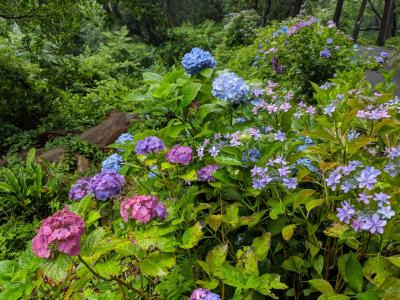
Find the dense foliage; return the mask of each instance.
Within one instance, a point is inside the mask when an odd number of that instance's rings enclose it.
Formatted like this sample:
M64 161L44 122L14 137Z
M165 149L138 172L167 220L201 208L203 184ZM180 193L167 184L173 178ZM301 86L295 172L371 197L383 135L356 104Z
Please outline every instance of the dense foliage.
M393 78L397 73L386 69L398 63L398 52L359 46L349 36L356 13L346 2L339 27L330 20L337 1L174 1L64 1L15 1L0 4L0 154L8 154L0 170L0 299L267 299L395 299L400 291L399 181L400 171L399 118L400 104ZM110 145L101 149L74 136L99 122L112 110L122 110L135 116L131 127ZM65 154L59 163L49 163L36 154L61 146ZM371 0L364 19L366 26L376 26L376 7L383 7L383 0ZM382 74L382 81L373 86L365 77L365 72ZM369 32L361 32L360 41L371 39ZM82 170L79 165L82 159L91 164ZM395 36L386 43L398 47Z

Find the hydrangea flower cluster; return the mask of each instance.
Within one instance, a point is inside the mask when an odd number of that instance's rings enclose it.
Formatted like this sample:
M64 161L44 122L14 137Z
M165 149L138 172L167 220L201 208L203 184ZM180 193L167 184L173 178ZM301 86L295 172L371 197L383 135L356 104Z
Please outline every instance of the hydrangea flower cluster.
M139 141L138 141L136 145L135 150L138 155L146 155L150 153L154 153L159 152L165 149L165 146L162 140L157 137L153 136L151 136Z
M129 142L134 142L133 136L132 135L128 133L124 133L119 136L115 142L116 144L121 145L122 145Z
M168 162L175 164L179 164L188 165L190 162L192 158L192 152L193 152L191 148L186 146L175 145L168 153L166 157Z
M116 196L121 193L123 187L125 183L125 180L123 176L117 173L113 172L103 172L96 175L90 180L89 187L90 191L94 196L96 200L104 201L108 199Z
M69 192L69 199L74 200L80 200L86 196L90 193L90 184L91 178L89 177L86 177L79 179L72 187Z
M330 102L329 104L325 106L323 110L323 114L327 115L330 117L332 117L333 114L336 110L340 103L344 98L344 95L342 94L337 94L335 99Z
M115 153L107 157L102 163L102 172L113 172L117 173L119 172L121 168L120 164L123 162L123 158L119 155Z
M305 21L301 21L290 27L287 32L287 35L290 36L294 34L301 29L305 27L306 27L310 26L314 24L318 21L317 18L313 17L310 17L309 19Z
M261 154L260 150L259 150L255 148L251 148L251 149L246 150L243 152L242 159L243 162L254 162L258 161L261 157L262 152Z
M307 106L302 100L298 105L296 109L296 111L293 115L296 119L300 118L305 115L312 116L316 113L316 109L315 107L311 105Z
M379 105L379 106L374 108L371 104L364 109L357 112L357 117L367 120L378 120L386 118L390 118L390 116L387 108L383 105Z
M89 194L93 194L96 200L104 201L109 198L111 198L121 193L123 187L125 183L125 177L115 172L105 171L107 172L102 172L90 178L86 177L79 180L72 186L69 192L69 198L72 200L80 200Z
M329 58L331 57L331 53L329 49L327 48L326 48L321 51L320 52L320 57L323 58Z
M392 177L397 176L400 172L400 146L396 146L398 147L391 147L386 149L386 155L389 159L384 168L384 171L390 175Z
M35 255L42 258L49 258L51 254L50 244L55 244L60 252L73 256L79 255L80 249L80 243L81 237L84 231L84 222L79 216L66 207L52 216L47 218L42 222L38 232L32 241L32 249Z
M207 289L201 288L194 290L189 298L189 300L221 300L220 296L216 294L211 292Z
M166 218L167 213L165 203L159 202L158 198L154 196L142 195L136 195L122 201L120 208L120 212L121 216L127 224L129 220L129 217L136 220L141 223L147 223L153 219L158 218L162 220Z
M218 99L228 101L236 104L241 102L245 100L249 92L249 88L246 82L236 74L232 72L227 72L220 75L213 81L212 88L212 94Z
M292 166L289 166L287 162L281 157L277 157L277 158L269 160L265 167L254 166L251 172L252 180L252 184L253 188L258 189L263 189L271 183L282 183L286 188L291 189L295 189L297 186L297 177L294 176L295 170Z
M214 176L213 178L213 173L219 169L219 166L217 165L210 165L206 166L197 171L197 176L199 181L201 181L214 182L215 180Z
M285 71L285 66L279 63L279 59L275 56L271 58L271 64L275 73L278 74L283 74Z
M191 75L195 75L199 73L204 69L209 68L214 68L217 64L214 58L211 54L211 53L200 48L195 47L189 52L185 54L181 62L187 73Z

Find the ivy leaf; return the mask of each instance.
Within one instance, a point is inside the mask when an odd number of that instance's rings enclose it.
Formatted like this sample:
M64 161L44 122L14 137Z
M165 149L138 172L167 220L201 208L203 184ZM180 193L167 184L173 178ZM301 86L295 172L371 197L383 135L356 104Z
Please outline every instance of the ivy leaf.
M297 226L296 224L292 224L285 226L282 230L282 235L285 240L288 241L291 239Z
M348 252L350 253L345 254L339 258L338 263L339 271L343 278L352 288L358 292L361 292L363 283L363 278L362 267L358 260L356 256L353 252Z
M192 248L197 245L200 240L201 240L203 236L202 227L199 221L195 225L185 231L182 237L182 245L180 245L181 248L188 249Z
M270 248L271 242L271 232L266 232L268 233L264 233L261 237L255 237L252 243L252 246L254 249L257 258L260 262L266 258Z
M334 290L330 283L327 281L323 279L314 279L308 281L311 286L323 294L332 295L330 294L335 294Z
M143 273L149 276L163 276L167 275L168 271L168 269L173 267L175 264L175 257L170 254L164 254L157 252L153 252L146 258L140 262L140 268Z

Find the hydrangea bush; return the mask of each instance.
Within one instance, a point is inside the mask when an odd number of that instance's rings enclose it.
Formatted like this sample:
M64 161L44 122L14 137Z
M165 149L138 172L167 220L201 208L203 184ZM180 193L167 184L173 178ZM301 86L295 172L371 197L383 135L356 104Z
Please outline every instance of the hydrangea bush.
M28 253L35 264L29 266L30 277L12 279L38 288L24 288L23 294L44 296L40 287L45 287L55 298L65 290L74 298L145 299L382 299L397 297L400 269L398 252L400 224L398 214L399 156L399 100L393 96L393 85L385 81L372 88L364 79L363 70L340 73L322 85L313 83L313 97L299 102L292 89L271 79L254 84L232 73L218 73L209 68L202 71L196 76L190 76L182 69L175 69L162 76L147 73L145 77L149 85L145 103L139 111L142 120L131 127L133 137L118 154L121 158L119 173L106 171L89 178L80 179L71 188L68 208L43 221L32 245L36 256L47 258L39 261ZM290 38L316 25L324 32L329 29L316 24L313 18L302 23L289 24L280 34L290 34ZM17 266L6 262L3 269L11 270ZM338 42L339 47L346 47L348 41Z

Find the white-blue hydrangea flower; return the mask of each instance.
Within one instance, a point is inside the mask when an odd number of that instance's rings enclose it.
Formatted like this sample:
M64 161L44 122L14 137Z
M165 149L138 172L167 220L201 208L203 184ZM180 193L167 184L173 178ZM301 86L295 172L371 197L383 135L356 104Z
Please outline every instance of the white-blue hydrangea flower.
M232 72L228 72L222 74L216 78L213 82L212 87L212 93L216 98L234 103L238 103L246 99L249 92L249 88L246 82L236 74Z
M191 75L195 75L199 73L204 69L209 68L214 68L217 64L211 53L202 49L198 48L193 48L191 51L185 54L181 62L187 73Z
M117 144L123 144L127 142L133 142L134 140L131 134L127 133L123 133L125 134L121 134L115 142Z

